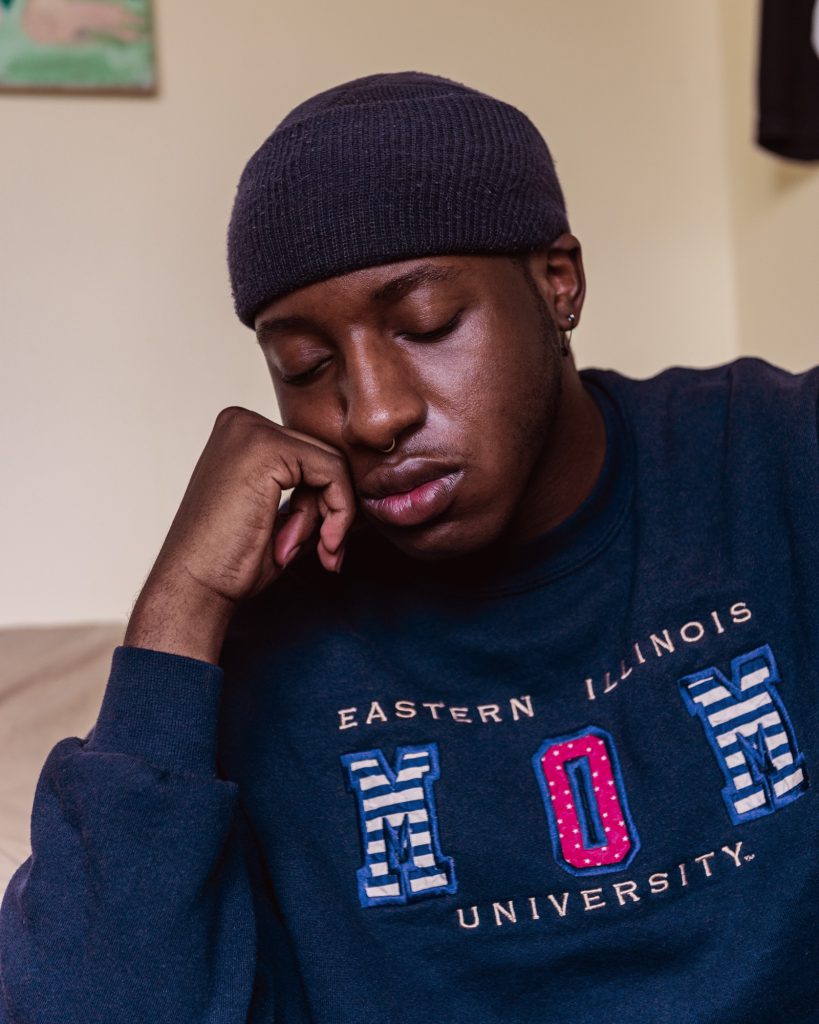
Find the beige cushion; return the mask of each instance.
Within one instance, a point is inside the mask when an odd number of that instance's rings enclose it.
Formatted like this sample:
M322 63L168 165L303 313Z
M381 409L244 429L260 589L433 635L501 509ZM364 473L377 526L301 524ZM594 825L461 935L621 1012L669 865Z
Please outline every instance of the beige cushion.
M108 675L113 648L122 640L123 626L119 624L97 624L79 626L0 629L0 894L4 891L13 873L30 853L30 817L36 783L47 754L57 741L67 736L84 737L95 722Z

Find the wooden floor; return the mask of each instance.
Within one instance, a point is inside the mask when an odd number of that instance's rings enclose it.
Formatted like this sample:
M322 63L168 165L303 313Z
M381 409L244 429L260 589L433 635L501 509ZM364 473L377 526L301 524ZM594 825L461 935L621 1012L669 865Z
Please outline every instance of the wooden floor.
M30 818L35 786L47 754L56 742L67 736L85 736L95 722L108 675L113 648L122 640L123 627L120 623L49 628L25 628L0 630L0 895L16 869L30 854Z

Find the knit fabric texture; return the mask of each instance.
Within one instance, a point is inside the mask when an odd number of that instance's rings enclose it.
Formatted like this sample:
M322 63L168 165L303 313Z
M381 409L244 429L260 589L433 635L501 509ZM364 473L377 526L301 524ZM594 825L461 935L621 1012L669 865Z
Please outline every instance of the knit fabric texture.
M243 323L252 328L256 314L270 302L301 287L357 269L427 255L529 252L547 244L569 229L564 199L547 144L530 120L515 107L446 78L415 72L370 75L329 89L298 105L278 126L247 163L239 182L228 233L228 261L236 312Z

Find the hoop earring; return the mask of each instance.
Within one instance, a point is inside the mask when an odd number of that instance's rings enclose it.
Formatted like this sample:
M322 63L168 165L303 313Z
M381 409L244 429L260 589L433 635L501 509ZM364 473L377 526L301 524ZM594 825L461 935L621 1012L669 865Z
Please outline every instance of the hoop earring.
M574 313L569 313L567 319L569 326L568 332L563 332L561 343L561 355L565 357L569 355L571 339L577 318Z

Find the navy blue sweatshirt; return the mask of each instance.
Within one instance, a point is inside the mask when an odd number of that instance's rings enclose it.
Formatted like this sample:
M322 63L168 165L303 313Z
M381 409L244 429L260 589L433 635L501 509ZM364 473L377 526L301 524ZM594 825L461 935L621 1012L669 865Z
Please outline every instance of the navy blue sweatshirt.
M41 772L32 813L32 855L13 877L0 911L0 1022L19 1024L245 1024L535 1024L624 1020L656 1024L763 1024L819 1021L819 841L815 777L819 764L819 515L818 372L794 377L754 359L707 371L670 370L647 382L590 370L583 377L605 415L606 460L593 492L570 520L511 554L490 548L473 557L433 565L409 560L365 529L356 535L338 578L305 558L234 618L220 667L146 650L117 648L99 719L89 736L57 743Z

